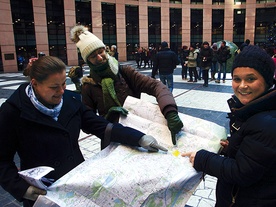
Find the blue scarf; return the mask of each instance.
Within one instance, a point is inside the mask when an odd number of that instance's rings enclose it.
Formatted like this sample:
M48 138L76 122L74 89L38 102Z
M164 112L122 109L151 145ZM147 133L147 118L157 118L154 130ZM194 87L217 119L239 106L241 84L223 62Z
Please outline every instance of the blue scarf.
M26 88L26 90L25 90L27 95L30 99L35 108L41 112L42 113L53 118L56 122L58 119L58 117L63 104L63 98L62 98L60 103L52 109L50 109L45 106L40 102L39 101L36 96L32 87L30 83Z

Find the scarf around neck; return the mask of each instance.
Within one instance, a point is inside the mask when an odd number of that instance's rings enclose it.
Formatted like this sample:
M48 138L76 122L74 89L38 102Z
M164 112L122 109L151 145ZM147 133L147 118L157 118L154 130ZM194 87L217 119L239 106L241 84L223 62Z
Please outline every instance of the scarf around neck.
M42 113L53 118L56 122L58 119L58 117L60 113L62 105L63 105L63 99L62 97L61 102L52 109L50 109L43 105L37 98L31 85L30 83L26 88L25 91L27 95L30 99L35 108L41 112Z
M111 107L116 106L121 106L121 104L119 100L118 99L114 86L114 82L118 77L118 69L119 67L118 62L115 58L110 56L107 54L108 61L105 63L98 66L92 65L94 64L89 63L90 69L90 77L92 77L98 84L99 82L102 87L103 96L103 100L106 113Z

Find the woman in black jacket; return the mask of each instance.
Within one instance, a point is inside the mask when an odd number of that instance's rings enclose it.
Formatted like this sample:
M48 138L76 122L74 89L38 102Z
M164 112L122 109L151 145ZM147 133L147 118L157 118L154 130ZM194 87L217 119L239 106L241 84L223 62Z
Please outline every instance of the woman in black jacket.
M208 87L209 71L210 67L211 69L212 62L213 52L209 45L209 43L205 41L206 42L203 42L199 55L200 59L200 66L202 69L202 73L204 82L203 86L206 87Z
M80 101L79 94L65 90L66 86L66 66L60 59L50 56L44 56L33 62L30 71L30 83L23 83L0 108L0 129L1 133L0 142L0 185L19 201L23 202L25 206L32 206L34 202L40 194L46 195L46 191L42 190L30 185L18 175L18 170L13 161L15 153L18 153L20 160L20 168L23 170L40 166L46 166L53 167L55 170L48 174L51 179L57 180L85 160L79 148L78 140L81 129L87 133L91 133L95 135L106 142L112 141L134 146L140 146L151 151L166 150L158 144L154 138L132 128L124 127L120 124L112 124L89 109Z
M273 78L275 67L271 57L263 50L256 46L247 46L241 53L237 55L234 61L232 69L232 85L234 93L233 97L227 101L231 111L229 114L230 121L231 137L221 143L224 148L224 156L223 156L203 150L196 152L183 153L182 156L188 156L195 169L216 177L218 178L216 190L216 207L223 207L232 206L243 207L247 206L254 207L271 207L276 206L276 135L275 127L276 125L276 92L274 88L274 80Z

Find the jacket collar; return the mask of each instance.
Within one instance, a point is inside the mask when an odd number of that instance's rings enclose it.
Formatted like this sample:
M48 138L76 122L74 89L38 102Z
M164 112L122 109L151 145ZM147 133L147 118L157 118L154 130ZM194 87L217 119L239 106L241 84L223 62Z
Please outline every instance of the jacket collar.
M59 121L56 121L49 116L43 114L36 109L31 102L29 98L25 93L25 89L29 83L25 83L19 86L19 87L12 95L7 101L9 103L15 107L20 111L20 117L25 119L39 123L43 125L48 125L52 127L64 129L71 118L80 108L81 106L80 95L71 91L65 90L65 92L63 96L64 102L63 106L62 106L58 120ZM56 123L58 122L59 124Z
M233 95L232 98L227 101L230 109L231 113L228 114L230 119L234 117L235 117L243 121L247 120L250 117L260 112L265 111L276 110L276 90L273 89L264 95L256 99L245 105L241 104L237 98L237 97Z

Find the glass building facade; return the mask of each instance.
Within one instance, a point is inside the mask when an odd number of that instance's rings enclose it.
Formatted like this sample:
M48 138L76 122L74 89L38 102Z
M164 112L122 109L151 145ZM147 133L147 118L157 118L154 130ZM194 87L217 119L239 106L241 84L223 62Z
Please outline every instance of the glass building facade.
M137 47L158 47L162 41L167 41L172 50L177 51L183 46L207 41L211 44L223 40L233 41L238 46L243 43L245 39L250 39L252 44L266 45L270 44L275 45L275 32L273 37L273 32L276 26L276 5L275 0L135 0L119 0L115 2L111 0L94 1L88 0L43 0L39 1L29 0L2 0L0 8L1 21L0 34L1 32L0 49L1 54L0 63L0 71L9 72L18 72L17 61L19 55L24 56L27 64L29 58L35 56L40 52L59 57L68 65L74 65L78 63L80 56L75 45L70 39L70 28L77 24L84 25L108 46L116 45L119 53L119 61L134 60L133 53Z

